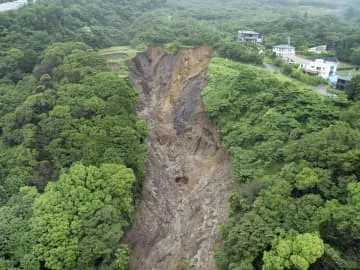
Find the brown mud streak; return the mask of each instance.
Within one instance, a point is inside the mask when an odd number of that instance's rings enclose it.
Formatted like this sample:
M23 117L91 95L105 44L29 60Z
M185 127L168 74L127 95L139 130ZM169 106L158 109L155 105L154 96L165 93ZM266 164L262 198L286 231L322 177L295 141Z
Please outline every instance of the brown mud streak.
M168 54L160 47L153 47L146 53L139 54L129 65L131 83L140 93L138 108L138 115L148 123L149 135L147 142L149 149L149 156L145 166L145 180L142 200L135 214L134 227L123 240L133 249L130 268L138 270L173 270L188 269L191 261L195 268L209 270L216 269L213 257L214 245L219 239L219 224L226 219L228 212L228 196L232 189L232 183L230 179L230 164L227 153L219 145L219 140L214 128L204 114L200 92L206 87L206 72L211 56L211 50L206 47L195 49L181 49L176 55Z

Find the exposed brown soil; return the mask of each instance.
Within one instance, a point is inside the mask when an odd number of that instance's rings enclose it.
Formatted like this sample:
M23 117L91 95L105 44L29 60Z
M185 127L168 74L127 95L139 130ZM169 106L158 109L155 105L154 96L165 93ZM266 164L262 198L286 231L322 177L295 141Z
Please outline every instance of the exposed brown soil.
M216 269L213 257L215 245L219 238L219 225L228 216L228 197L232 189L232 183L230 177L230 164L227 152L219 147L219 140L214 128L204 114L201 96L201 92L206 85L206 70L211 57L211 50L206 47L195 49L182 49L176 55L168 54L160 47L153 47L146 53L140 54L129 63L130 73L129 77L132 84L140 93L138 115L147 122L149 127L149 136L147 140L149 155L145 165L145 180L142 200L135 214L135 224L124 240L133 250L130 268L138 270Z

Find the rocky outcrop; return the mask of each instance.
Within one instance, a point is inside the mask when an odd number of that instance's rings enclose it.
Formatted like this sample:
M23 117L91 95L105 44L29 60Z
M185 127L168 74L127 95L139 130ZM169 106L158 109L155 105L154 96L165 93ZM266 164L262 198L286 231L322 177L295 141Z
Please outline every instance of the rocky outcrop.
M176 54L167 54L162 47L152 47L148 52L140 54L129 63L129 77L132 84L139 92L138 114L149 125L149 135L147 140L149 155L145 165L145 179L142 200L135 214L134 226L124 240L133 250L131 264L131 269L147 270L204 269L209 270L216 269L212 253L219 238L219 224L226 219L228 210L228 198L233 185L230 179L230 164L227 152L220 147L216 132L204 113L200 91L206 86L206 70L211 57L211 50L206 47L195 49L182 49Z

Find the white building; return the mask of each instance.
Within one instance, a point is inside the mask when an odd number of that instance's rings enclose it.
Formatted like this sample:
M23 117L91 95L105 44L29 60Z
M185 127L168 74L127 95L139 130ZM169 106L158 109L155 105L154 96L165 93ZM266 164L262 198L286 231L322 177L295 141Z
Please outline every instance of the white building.
M238 36L237 41L240 42L248 42L257 44L258 43L262 43L263 39L261 34L257 32L244 30L240 30L239 32L238 30Z
M28 1L26 0L17 0L15 1L8 2L2 3L0 5L0 12L14 10L18 9L22 7L27 4Z
M327 80L331 75L336 74L337 69L338 65L338 60L335 58L321 59L311 60L298 57L293 57L292 60L295 63L299 64L299 68L303 69L305 73L321 76L323 78Z
M321 54L320 53L326 52L327 48L327 45L320 45L322 46L313 47L308 49L309 52L317 53Z
M294 57L295 57L295 47L292 46L288 44L283 44L279 45L273 46L273 52L278 56L283 58L283 59L288 61Z

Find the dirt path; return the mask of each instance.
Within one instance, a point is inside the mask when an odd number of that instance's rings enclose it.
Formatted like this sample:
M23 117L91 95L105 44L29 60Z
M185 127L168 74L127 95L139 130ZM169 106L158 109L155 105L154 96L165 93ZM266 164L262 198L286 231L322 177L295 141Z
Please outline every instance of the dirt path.
M200 93L206 85L206 70L211 57L211 51L207 47L180 50L176 55L167 54L161 47L153 47L147 52L139 55L129 64L131 84L140 92L140 100L137 114L149 124L149 137L147 142L149 149L149 157L145 165L145 181L142 201L135 215L135 225L124 240L133 250L131 268L138 270L216 269L213 257L214 247L219 238L219 223L225 220L228 214L228 197L232 189L232 183L230 179L230 164L227 153L219 145L219 141L214 128L204 115Z

